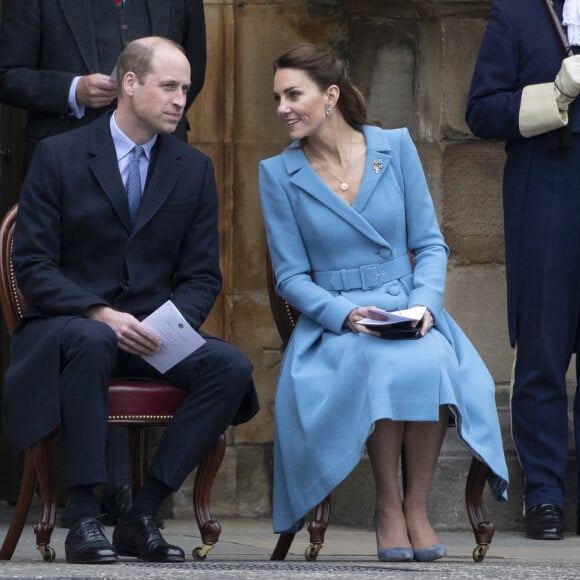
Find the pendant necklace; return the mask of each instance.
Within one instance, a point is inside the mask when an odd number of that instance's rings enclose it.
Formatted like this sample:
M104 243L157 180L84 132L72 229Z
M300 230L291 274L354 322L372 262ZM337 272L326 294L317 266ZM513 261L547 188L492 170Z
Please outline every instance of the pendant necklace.
M323 169L337 181L340 183L340 189L344 192L348 191L350 186L346 180L340 178L333 173L328 168L321 160L321 159L311 153L310 149L305 147L304 150L306 156L310 161L314 160L318 162ZM351 138L348 161L346 169L347 171L346 176L348 177L350 170L350 166L352 151L353 135L351 132Z

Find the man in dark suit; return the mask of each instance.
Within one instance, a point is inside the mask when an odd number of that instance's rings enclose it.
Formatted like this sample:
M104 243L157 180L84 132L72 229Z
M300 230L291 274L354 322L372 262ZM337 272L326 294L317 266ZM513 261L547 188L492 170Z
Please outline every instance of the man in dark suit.
M0 102L28 111L24 166L28 167L34 148L40 139L88 124L105 112L115 107L117 83L110 78L119 54L127 43L139 37L157 35L168 38L182 45L192 68L191 86L187 96L185 112L203 87L206 64L206 39L203 0L166 0L162 2L151 0L6 0L0 32ZM109 481L102 489L102 509L106 523L112 523L131 506L126 428L112 426L109 430L108 455ZM187 120L184 114L174 133L186 142L187 138ZM61 523L67 522L66 513L61 518Z
M88 126L40 141L37 147L21 193L14 245L14 263L17 279L27 305L21 325L12 338L10 364L5 376L3 411L7 437L16 451L20 451L59 427L63 438L70 527L65 544L67 562L87 563L115 561L118 554L154 561L182 561L184 551L165 542L158 529L157 511L164 498L181 484L228 425L249 420L259 410L249 362L239 350L222 340L205 334L207 343L164 374L165 379L188 392L187 398L165 430L145 481L127 517L118 521L111 546L96 518L100 510L93 488L106 480L105 451L108 384L111 376L161 377L141 356L157 353L162 341L140 321L170 298L193 328L198 329L206 318L221 287L218 253L217 205L213 167L209 158L171 135L183 115L190 78L189 62L177 44L154 36L129 43L118 61L119 93L117 109ZM145 184L139 208L133 206L134 183ZM136 166L130 166L136 150L141 154Z
M192 81L186 104L186 111L203 86L206 62L206 39L203 0L97 0L6 0L0 32L0 102L28 111L25 163L27 167L36 144L40 139L89 123L104 112L113 108L116 95L116 83L109 78L121 51L128 42L140 37L155 35L166 37L182 45L192 68ZM175 130L181 139L186 139L187 124L185 116Z
M496 0L478 56L468 101L466 120L474 135L506 140L507 161L505 166L503 187L509 334L512 345L516 347L512 401L512 432L525 479L525 530L528 537L538 539L561 539L563 535L563 515L568 454L568 405L566 373L572 354L580 351L580 113L577 97L580 92L580 56L567 56L564 44L580 45L580 37L570 35L580 22L570 22L567 36L558 34L564 8L580 17L580 0L553 0L558 18L550 19L545 0ZM580 389L576 388L573 412L577 470L580 463ZM580 377L580 358L576 358L577 376ZM576 512L580 521L580 502Z

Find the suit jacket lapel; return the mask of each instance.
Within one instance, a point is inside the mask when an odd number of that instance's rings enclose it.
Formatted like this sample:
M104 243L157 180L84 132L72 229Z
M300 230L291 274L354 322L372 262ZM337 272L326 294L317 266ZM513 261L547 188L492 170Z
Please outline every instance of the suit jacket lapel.
M100 72L98 65L98 57L95 32L93 25L91 5L89 0L59 0L66 20L78 47L79 51L87 69L91 73Z
M135 231L143 227L157 212L174 188L182 173L182 151L180 146L176 148L176 144L182 145L171 136L159 135L152 152L147 179L140 208L134 226Z
M89 168L92 172L127 230L131 230L131 222L127 199L127 193L119 172L116 153L109 127L110 114L102 116L90 126L90 131L88 148Z
M152 25L152 34L159 36L168 37L169 29L170 6L171 2L168 0L161 1L157 0L147 0L147 5Z

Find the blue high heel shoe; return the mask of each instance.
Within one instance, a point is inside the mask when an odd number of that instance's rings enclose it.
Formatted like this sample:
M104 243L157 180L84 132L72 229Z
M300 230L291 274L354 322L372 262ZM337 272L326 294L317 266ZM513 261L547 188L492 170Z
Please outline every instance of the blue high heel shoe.
M422 562L430 562L441 558L447 556L447 550L445 544L437 544L423 549L414 551L414 560Z
M384 549L377 547L378 560L384 562L408 562L413 561L414 553L412 548L401 547L387 548Z
M374 521L377 547L378 560L384 562L406 562L413 561L414 555L414 550L410 547L404 547L382 548L379 547L379 542L377 524L376 515L375 513Z

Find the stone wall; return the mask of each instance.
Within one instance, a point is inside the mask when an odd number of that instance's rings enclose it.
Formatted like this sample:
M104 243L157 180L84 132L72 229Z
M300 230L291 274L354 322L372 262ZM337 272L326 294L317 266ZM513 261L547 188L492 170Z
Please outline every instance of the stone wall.
M265 278L265 238L258 195L257 168L259 160L279 152L288 143L286 130L276 118L272 94L272 60L296 41L329 42L350 61L352 76L367 97L371 116L385 127L407 126L418 146L445 237L451 249L445 305L478 348L497 382L497 399L512 482L508 504L485 503L498 529L521 529L521 477L509 431L509 383L513 356L507 338L501 199L501 177L504 158L503 143L475 141L464 123L465 104L472 70L489 11L489 2L462 0L239 0L205 0L209 51L207 84L189 114L192 143L213 156L217 171L221 205L222 264L225 277L225 290L207 328L230 339L252 358L263 411L248 424L230 430L228 451L213 492L215 514L270 517L273 421L273 404L278 370L281 361L280 342L270 313ZM469 529L463 502L464 483L471 458L450 430L444 446L432 492L432 518L440 529ZM374 488L368 462L364 458L359 467L333 494L332 522L350 525L370 525L373 507ZM174 499L173 512L176 516L190 515L190 480Z

